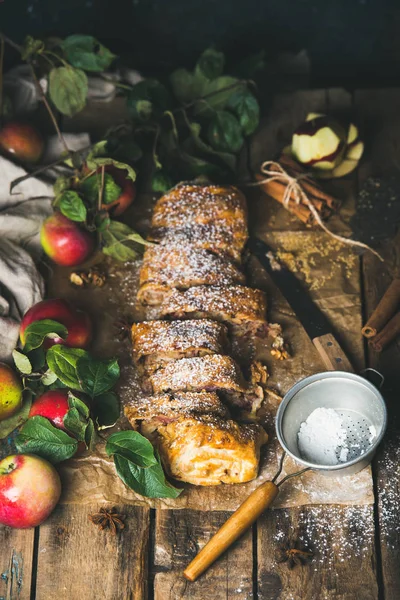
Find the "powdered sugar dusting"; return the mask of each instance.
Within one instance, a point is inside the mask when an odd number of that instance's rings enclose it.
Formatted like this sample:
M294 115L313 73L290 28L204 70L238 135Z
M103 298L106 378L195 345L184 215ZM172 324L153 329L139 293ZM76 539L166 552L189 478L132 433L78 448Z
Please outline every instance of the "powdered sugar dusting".
M242 375L238 366L232 358L228 356L216 355L207 355L207 356L191 358L184 358L170 363L153 374L149 378L154 391L161 392L172 390L179 390L194 391L224 389L231 391L243 392L246 391L246 385Z
M379 515L381 532L381 536L385 544L389 547L398 551L398 543L400 536L400 436L395 439L385 444L379 463L378 492Z
M246 203L243 195L235 188L227 186L222 187L216 186L201 186L189 184L183 184L176 187L157 201L153 212L152 227L177 228L181 228L183 223L186 225L195 223L202 224L219 221L225 226L230 226L234 221L236 225L240 224L246 231L247 225Z
M194 224L177 229L158 229L151 232L149 239L157 241L161 240L161 244L168 245L172 240L206 250L224 257L228 257L239 263L241 259L241 254L248 238L247 229L243 223L230 223L228 227L226 222L222 221L216 222L209 222L205 224Z
M184 292L175 291L162 303L161 310L162 316L167 317L172 315L181 318L193 317L193 313L199 313L224 322L234 322L259 321L261 325L266 323L266 297L263 291L243 286L234 286L224 287L220 285L214 286L200 286L190 288Z
M142 269L140 275L140 285L151 283L163 284L170 288L184 289L194 286L205 284L209 285L218 284L227 285L235 283L245 283L244 275L235 264L205 250L194 247L177 240L166 245L159 245L148 247L145 252Z
M161 321L147 321L133 325L132 330L132 341L135 360L137 360L144 356L156 353L167 354L176 351L186 352L195 350L200 351L206 351L210 353L223 353L226 348L227 340L227 331L223 324L208 320L178 321L169 322Z
M338 562L344 563L351 557L356 557L362 559L372 556L373 551L375 530L372 506L339 507L334 505L302 507L299 512L297 525L298 533L297 537L303 547L312 551L314 555L312 563L316 572L320 564L332 569ZM274 541L280 544L287 536L287 531L291 524L291 517L289 512L285 511L281 515L288 523L282 523L282 529L278 529L274 536Z

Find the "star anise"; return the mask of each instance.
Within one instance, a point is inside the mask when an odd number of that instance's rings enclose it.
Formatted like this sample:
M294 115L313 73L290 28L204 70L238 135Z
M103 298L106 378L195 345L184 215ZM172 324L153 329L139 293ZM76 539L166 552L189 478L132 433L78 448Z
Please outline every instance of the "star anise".
M124 315L120 318L115 321L113 325L117 332L118 338L122 341L130 338L133 321L130 317Z
M116 512L114 507L109 509L102 507L99 512L88 516L89 520L96 525L102 530L109 528L115 536L119 531L125 528L124 520L124 516Z
M287 562L288 568L291 569L295 566L303 566L307 561L312 559L313 553L309 551L302 549L297 541L290 540L284 543L279 546L276 552L276 556L275 556L277 563L282 563Z

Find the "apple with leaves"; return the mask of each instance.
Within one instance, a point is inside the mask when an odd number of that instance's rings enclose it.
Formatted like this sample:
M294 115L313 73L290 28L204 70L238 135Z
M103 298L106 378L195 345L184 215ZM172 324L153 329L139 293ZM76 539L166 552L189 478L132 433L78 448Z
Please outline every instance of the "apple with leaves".
M5 153L24 163L37 163L40 159L44 150L44 142L43 138L37 129L30 124L17 121L10 121L3 126L0 130L0 149Z
M107 210L112 217L121 216L133 202L136 196L136 187L133 181L128 175L128 171L113 164L104 165L103 199L102 210ZM81 184L81 189L84 195L91 203L95 203L98 197L101 184L102 174L102 167L99 167L94 173L85 165L82 172L86 175ZM93 174L87 177L91 171Z
M49 390L37 398L36 398L31 407L29 414L29 418L36 416L41 416L48 419L53 426L66 432L72 435L65 425L64 420L70 408L68 400L69 390L65 388ZM76 455L82 454L86 449L86 443L82 441L78 443Z
M69 219L57 211L43 222L40 235L41 243L46 254L57 264L63 266L76 266L86 261L94 251L95 247L95 236L77 223Z
M20 379L13 369L4 363L0 363L0 421L1 421L10 417L18 411L22 404L22 395L23 387Z
M33 323L44 320L50 320L55 321L65 326L68 332L66 338L62 339L61 337L47 338L45 342L47 348L55 344L62 344L69 347L80 348L87 348L91 342L92 336L92 323L88 315L83 311L79 310L63 299L48 299L40 302L31 307L25 314L22 320L20 330L20 335L21 343L24 345L26 341L26 328Z
M0 523L13 528L23 528L36 527L45 521L54 509L61 495L61 484L59 476L54 467L46 460L34 455L23 454L9 456L0 461Z

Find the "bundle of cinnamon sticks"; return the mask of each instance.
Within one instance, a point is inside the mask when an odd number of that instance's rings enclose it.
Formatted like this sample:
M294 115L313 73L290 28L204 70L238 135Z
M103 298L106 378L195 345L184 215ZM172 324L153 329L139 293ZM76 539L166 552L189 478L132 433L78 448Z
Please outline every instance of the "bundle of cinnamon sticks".
M319 184L296 162L291 157L282 154L278 161L283 168L291 177L298 178L298 183L323 220L327 218L340 207L340 201L323 191ZM260 183L261 188L270 196L282 204L284 199L286 187L287 183L283 179L266 179L262 173L258 173L256 177ZM303 202L297 203L294 194L292 193L288 204L287 209L304 223L310 225L315 221L314 217L311 212L309 207ZM271 170L278 173L278 169L271 167Z
M394 340L400 333L400 278L396 278L392 282L365 325L362 329L363 336L367 338L370 346L377 352L380 352Z

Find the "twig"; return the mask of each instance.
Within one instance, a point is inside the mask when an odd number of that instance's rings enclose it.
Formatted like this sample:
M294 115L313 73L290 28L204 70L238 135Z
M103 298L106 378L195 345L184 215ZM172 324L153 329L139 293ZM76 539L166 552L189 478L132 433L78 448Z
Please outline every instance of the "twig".
M160 164L158 160L157 153L157 146L160 133L160 128L158 125L156 132L153 144L152 152L152 156L154 164L157 168L159 164Z
M4 41L18 52L21 54L23 49L22 46L19 45L14 42L9 38L1 32L0 31L0 35L1 37Z
M54 126L60 141L64 147L65 151L72 157L72 152L68 147L59 127L57 121L53 112L49 104L45 94L36 75L34 68L31 62L29 63L34 81L40 96L46 108Z
M101 167L101 184L99 189L98 204L98 211L101 211L103 197L105 178L105 167L103 164Z
M12 192L15 187L24 181L39 174L64 162L65 157L61 157L53 162L47 165L42 166L35 170L23 176L17 178L13 180L10 184L9 192L12 196Z

